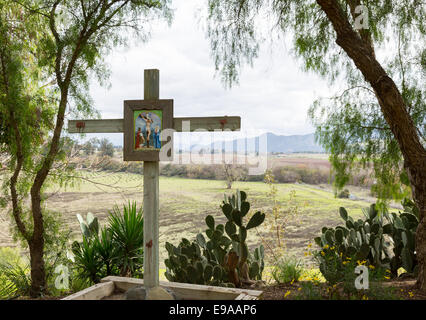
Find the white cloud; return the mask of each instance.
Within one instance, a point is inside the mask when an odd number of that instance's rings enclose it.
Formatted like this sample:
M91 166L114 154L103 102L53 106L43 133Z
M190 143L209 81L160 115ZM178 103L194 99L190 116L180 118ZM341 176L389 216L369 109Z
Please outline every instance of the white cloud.
M259 57L254 63L253 69L247 66L241 72L240 85L228 90L224 89L219 76L215 78L214 63L210 56L210 46L196 16L196 9L199 4L196 0L177 1L174 21L170 29L165 23L153 28L151 39L146 43L132 46L127 49L117 49L108 59L111 69L111 86L109 90L100 87L95 83L90 87L96 108L101 112L103 118L123 118L123 99L143 99L143 70L153 68L160 69L160 97L174 99L174 116L206 116L239 115L242 119L242 131L253 130L289 135L310 133L314 131L307 119L307 110L316 96L329 96L330 92L325 81L321 80L316 76L302 72L294 59L290 56L283 43L275 43L273 50L269 50L268 46L264 46ZM111 135L115 143L121 140L122 135Z

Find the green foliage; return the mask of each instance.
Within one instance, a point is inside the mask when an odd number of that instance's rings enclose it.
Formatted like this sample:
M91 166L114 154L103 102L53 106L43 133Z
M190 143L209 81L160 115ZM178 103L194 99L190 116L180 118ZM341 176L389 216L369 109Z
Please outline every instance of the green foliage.
M205 239L200 233L197 237L197 241L191 242L187 239L183 238L177 247L167 242L166 244L166 248L168 252L168 259L164 260L167 270L165 274L166 278L170 281L198 284L204 284L230 287L234 287L234 284L230 283L226 270L214 260L209 261L207 255L201 252L202 248L199 243L205 244ZM219 252L220 248L215 251Z
M94 240L94 245L100 260L102 264L105 268L105 274L107 275L118 274L118 268L115 263L114 259L117 259L119 249L121 248L117 247L114 241L112 232L110 228L105 228L101 230L100 235L97 235Z
M401 186L401 175L406 175L399 146L382 113L379 102L374 91L348 55L343 52L336 40L336 33L330 20L315 0L262 1L256 0L209 0L207 9L208 35L216 69L221 75L226 87L238 82L240 69L246 64L252 65L263 45L284 39L291 41L289 45L291 52L300 62L303 70L316 73L336 86L338 91L332 98L322 97L313 102L308 114L316 130L317 141L331 154L330 159L335 176L334 184L337 190L342 189L359 170L372 169L377 180L375 191L383 202L389 199L402 200L411 190ZM425 6L415 0L403 1L394 0L378 1L362 0L358 1L335 1L349 25L353 25L359 15L354 14L354 3L362 4L369 10L368 28L355 30L367 46L371 46L376 53L385 50L387 55L380 57L380 62L388 75L396 84L403 98L410 116L417 130L420 142L424 145L426 137L426 91L424 73L426 66L425 51L425 39L426 30L424 26ZM263 16L268 16L266 25Z
M70 239L72 231L64 222L62 215L60 213L51 211L44 211L45 248L43 257L45 262L46 280L46 286L47 288L46 293L52 296L61 296L67 289L57 289L55 281L58 276L55 269L59 266L64 266L68 268L71 266L71 262L69 258L71 251ZM72 275L69 280L69 282L73 280Z
M275 281L280 284L286 284L290 283L297 282L301 276L303 272L303 266L302 261L297 259L294 257L282 257L273 265L271 273Z
M103 156L106 156L113 157L114 153L114 145L106 138L104 138L100 140L99 147L100 154Z
M43 258L45 262L46 292L53 296L62 294L55 289L55 280L56 276L55 271L56 267L60 265L69 265L68 252L71 250L69 240L72 232L70 228L65 225L61 213L45 209L43 209L44 249ZM24 251L28 251L28 244L22 235L16 228L16 225L12 230L13 239L20 244ZM29 212L26 212L26 215L22 217L29 220L25 220L28 226L32 229L32 222L29 218Z
M349 198L350 194L350 193L348 189L345 189L341 191L337 196L339 198Z
M295 297L296 300L323 300L324 298L321 291L321 288L318 281L305 281L300 283L300 291Z
M143 217L142 206L138 209L136 203L134 202L123 206L122 210L116 205L110 213L107 227L98 232L97 222L97 218L88 214L87 222L79 220L82 227L83 241L80 243L75 241L72 246L78 277L83 281L99 282L104 277L110 275L117 275L135 277L143 277Z
M196 236L196 241L191 242L183 237L178 247L166 242L166 249L169 257L164 261L167 268L165 275L169 281L226 286L240 286L242 281L246 281L252 279L261 280L264 264L264 249L262 245L250 253L246 243L247 231L260 225L264 221L265 215L259 212L255 213L245 226L243 218L248 214L251 205L246 200L246 193L238 190L236 194L225 198L221 207L223 213L227 219L226 225L216 224L213 216L208 215L205 220L208 228L205 233L207 238L201 233Z
M94 154L96 149L96 145L98 144L98 139L94 138L91 139L85 143L84 143L82 148L85 155L88 156L92 155Z
M398 276L398 268L402 267L409 273L414 275L417 271L417 261L415 251L415 233L418 223L418 217L408 212L388 214L386 210L381 215L373 203L368 210L364 210L365 219L354 220L342 206L339 211L346 225L333 228L322 227L322 236L315 238L315 243L323 249L315 255L319 264L321 272L329 282L334 283L341 281L345 277L346 264L350 261L363 261L376 270L383 269L389 269L392 276ZM405 203L413 203L406 200Z
M117 205L114 207L112 212L110 212L109 223L109 229L111 233L111 238L117 248L116 256L113 258L113 262L119 267L121 275L135 276L137 275L142 276L143 260L143 210L141 206L138 210L135 202L134 202L122 207L124 208L121 212Z
M391 261L390 266L393 275L397 275L399 267L404 268L407 273L417 275L418 271L418 262L416 253L415 240L416 232L419 222L419 218L418 209L414 203L414 202L408 199L404 199L402 203L405 211L399 214L391 213L390 219L392 222L391 236L394 243L394 249L393 247L394 256Z
M272 212L268 216L266 223L271 238L270 243L267 247L271 249L271 253L275 260L278 260L280 255L284 254L285 248L285 243L284 234L286 233L288 225L300 212L295 200L296 194L296 190L291 190L289 193L289 199L283 207L278 200L278 191L274 174L271 170L265 170L264 181L268 186L269 190L267 194L269 202L272 203Z
M24 296L28 296L30 291L31 281L28 268L22 268L21 266L12 264L5 262L0 262L0 272L5 279L4 283L2 280L2 286L0 289L0 298L5 299L10 298L21 295Z
M102 274L103 264L97 251L97 247L94 241L91 241L90 239L83 237L82 243L74 242L72 246L72 251L74 255L75 266L79 271L79 277L82 279L88 279L94 283L98 283L103 276Z
M28 295L31 283L31 280L29 274L29 267L28 262L24 260L16 249L8 248L0 248L0 300L5 299L9 299L23 295L23 296Z
M244 172L239 166L225 163L223 165L223 173L225 180L227 188L227 189L231 189L232 187L233 182L237 181L242 179L242 176Z
M21 1L0 1L0 151L10 156L7 166L6 177L2 179L4 199L0 202L5 206L10 204L13 219L18 231L28 243L32 255L42 255L44 250L43 246L30 244L44 243L42 202L46 198L42 195L49 183L58 183L63 186L73 182L73 175L68 174L73 170L66 160L70 144L70 137L61 137L67 115L86 118L98 116L89 94L89 82L93 75L104 86L109 75L105 60L106 55L116 46L126 44L133 30L141 42L147 40L146 24L151 22L153 18L160 18L170 22L172 17L169 0L157 0L129 1L125 0L103 1L88 1L66 0L50 1L25 0ZM33 280L32 296L39 296L45 288L43 261L42 267L32 270ZM31 204L29 208L25 199L31 196Z
M345 266L345 274L339 283L321 283L317 277L311 278L306 281L300 282L300 286L294 298L298 300L400 300L395 288L383 285L383 281L389 278L386 271L382 269L376 270L369 269L369 289L367 290L361 289L359 290L354 287L355 279L358 275L354 271L356 266L361 265L358 263L349 262Z

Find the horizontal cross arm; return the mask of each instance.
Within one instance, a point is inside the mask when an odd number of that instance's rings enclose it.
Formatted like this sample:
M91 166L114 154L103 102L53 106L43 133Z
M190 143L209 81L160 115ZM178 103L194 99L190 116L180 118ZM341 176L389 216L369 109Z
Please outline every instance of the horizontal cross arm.
M191 132L203 129L208 131L223 130L239 131L241 127L241 118L238 116L234 116L230 117L227 116L223 117L196 117L178 118L174 118L174 129L178 132Z
M68 132L71 133L120 133L124 132L123 128L124 124L123 119L107 119L103 120L68 120Z
M224 130L239 131L241 127L241 118L237 116L227 116L223 117L192 117L174 118L173 123L173 129L179 132L191 132L202 129L209 131ZM124 123L123 119L107 119L105 120L68 120L68 133L124 133Z

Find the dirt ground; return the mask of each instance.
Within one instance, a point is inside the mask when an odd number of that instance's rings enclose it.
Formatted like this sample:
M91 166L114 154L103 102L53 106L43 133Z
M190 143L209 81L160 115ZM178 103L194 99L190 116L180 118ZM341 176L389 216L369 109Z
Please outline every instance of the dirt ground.
M232 190L226 190L224 181L160 177L160 251L160 267L164 269L164 261L167 255L164 245L166 241L177 245L182 237L193 241L197 233L204 232L206 228L205 217L211 214L215 219L217 224L226 222L220 208L224 194L235 193L237 189L244 190L247 194L253 212L260 211L270 214L272 210L272 203L268 195L268 186L261 182L238 182L234 183ZM323 226L333 227L342 222L338 213L339 206L344 206L354 218L361 213L361 209L369 206L372 199L365 199L360 190L354 190L359 196L357 200L339 199L335 198L332 190L323 186L314 186L302 184L277 184L278 192L278 198L284 210L292 205L297 206L299 214L289 222L283 235L285 239L285 249L289 255L294 255L305 260L304 253L307 246L318 234ZM66 190L49 190L46 208L60 213L63 220L63 226L72 230L71 240L81 240L81 233L76 215L81 214L84 218L89 211L99 218L101 226L105 226L110 212L115 204L121 207L129 201L135 201L142 206L142 175L122 173L111 174L99 173L89 177L95 184L85 183ZM271 239L270 245L266 245L268 241L268 218L263 227L248 234L247 240L250 250L264 242L267 259L271 256L276 247ZM15 247L10 231L10 221L5 212L0 212L0 247ZM289 201L289 195L293 191L297 192L293 205ZM115 188L108 188L104 185L111 185Z

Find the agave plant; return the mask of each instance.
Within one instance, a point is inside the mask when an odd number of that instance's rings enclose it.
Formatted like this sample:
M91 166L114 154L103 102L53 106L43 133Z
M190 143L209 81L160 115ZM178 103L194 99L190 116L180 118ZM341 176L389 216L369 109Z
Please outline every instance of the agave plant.
M141 275L143 264L143 212L142 207L138 209L137 208L136 202L130 203L123 206L122 212L118 206L114 206L109 218L109 229L111 233L114 244L116 247L116 253L113 260L119 268L121 276L130 276Z
M74 255L75 263L80 279L90 279L93 283L98 283L102 277L101 273L103 264L94 241L91 241L84 236L82 243L74 242L72 246L72 251Z
M117 250L113 240L111 231L107 228L101 229L101 233L94 238L94 245L97 252L99 256L99 258L102 262L105 268L105 275L114 275L115 273L114 257L116 256Z

